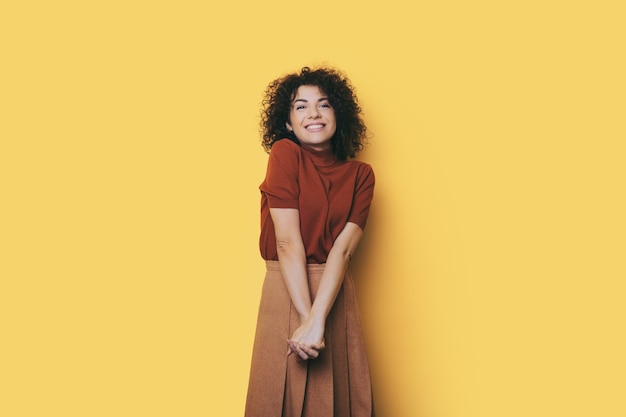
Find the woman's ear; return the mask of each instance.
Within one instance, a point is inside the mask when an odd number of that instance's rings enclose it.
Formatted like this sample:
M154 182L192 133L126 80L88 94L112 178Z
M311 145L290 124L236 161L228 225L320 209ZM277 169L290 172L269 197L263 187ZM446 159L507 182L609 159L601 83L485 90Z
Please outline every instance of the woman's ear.
M293 132L293 129L290 123L289 122L285 122L287 123L285 124L288 131L289 130L291 132Z

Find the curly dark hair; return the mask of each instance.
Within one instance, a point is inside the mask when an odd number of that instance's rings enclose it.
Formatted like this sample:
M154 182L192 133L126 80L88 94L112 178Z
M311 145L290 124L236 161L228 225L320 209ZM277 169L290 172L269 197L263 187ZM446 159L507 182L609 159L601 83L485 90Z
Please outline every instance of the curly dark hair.
M337 126L336 132L331 140L332 151L337 159L342 160L353 157L364 147L367 129L361 117L361 109L350 81L342 72L333 68L322 68L312 69L304 66L299 73L290 74L272 81L265 90L265 95L262 102L261 121L262 145L268 154L276 141L286 138L300 144L294 133L287 129L292 102L298 88L304 85L311 85L316 86L328 96L329 102L334 109Z

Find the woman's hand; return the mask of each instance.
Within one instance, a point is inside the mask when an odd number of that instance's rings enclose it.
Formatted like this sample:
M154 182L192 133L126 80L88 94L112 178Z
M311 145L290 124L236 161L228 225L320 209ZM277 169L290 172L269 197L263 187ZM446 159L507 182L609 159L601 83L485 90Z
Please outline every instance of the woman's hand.
M289 347L288 354L295 353L297 358L304 360L314 359L318 357L321 351L325 348L324 337L325 324L323 320L312 318L314 317L309 317L297 328L288 342Z

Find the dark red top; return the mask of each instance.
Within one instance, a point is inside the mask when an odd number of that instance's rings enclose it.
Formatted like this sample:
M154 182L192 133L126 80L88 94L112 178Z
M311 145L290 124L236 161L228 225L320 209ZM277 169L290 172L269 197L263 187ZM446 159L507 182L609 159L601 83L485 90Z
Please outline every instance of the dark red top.
M261 194L261 225L260 246L261 256L266 260L278 260L274 227L268 208L294 208L299 209L302 237L306 252L307 263L324 263L335 240L347 222L352 222L364 229L366 223L373 194L375 180L373 171L369 164L358 161L337 161L330 150L320 152L297 144L287 139L283 139L273 144L270 154L267 169L266 178L260 186Z

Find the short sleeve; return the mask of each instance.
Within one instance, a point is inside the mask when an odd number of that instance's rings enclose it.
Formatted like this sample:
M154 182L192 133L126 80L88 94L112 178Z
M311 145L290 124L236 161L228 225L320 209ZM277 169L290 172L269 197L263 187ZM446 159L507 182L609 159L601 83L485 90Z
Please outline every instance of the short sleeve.
M301 156L299 150L298 145L292 142L287 139L283 139L273 144L269 157L266 175L265 179L259 189L267 196L269 208L298 208L299 188L298 175Z
M359 170L355 187L355 192L352 207L348 221L356 224L364 230L369 213L371 202L373 198L373 194L375 182L375 177L372 168L367 164L362 164L359 168Z

